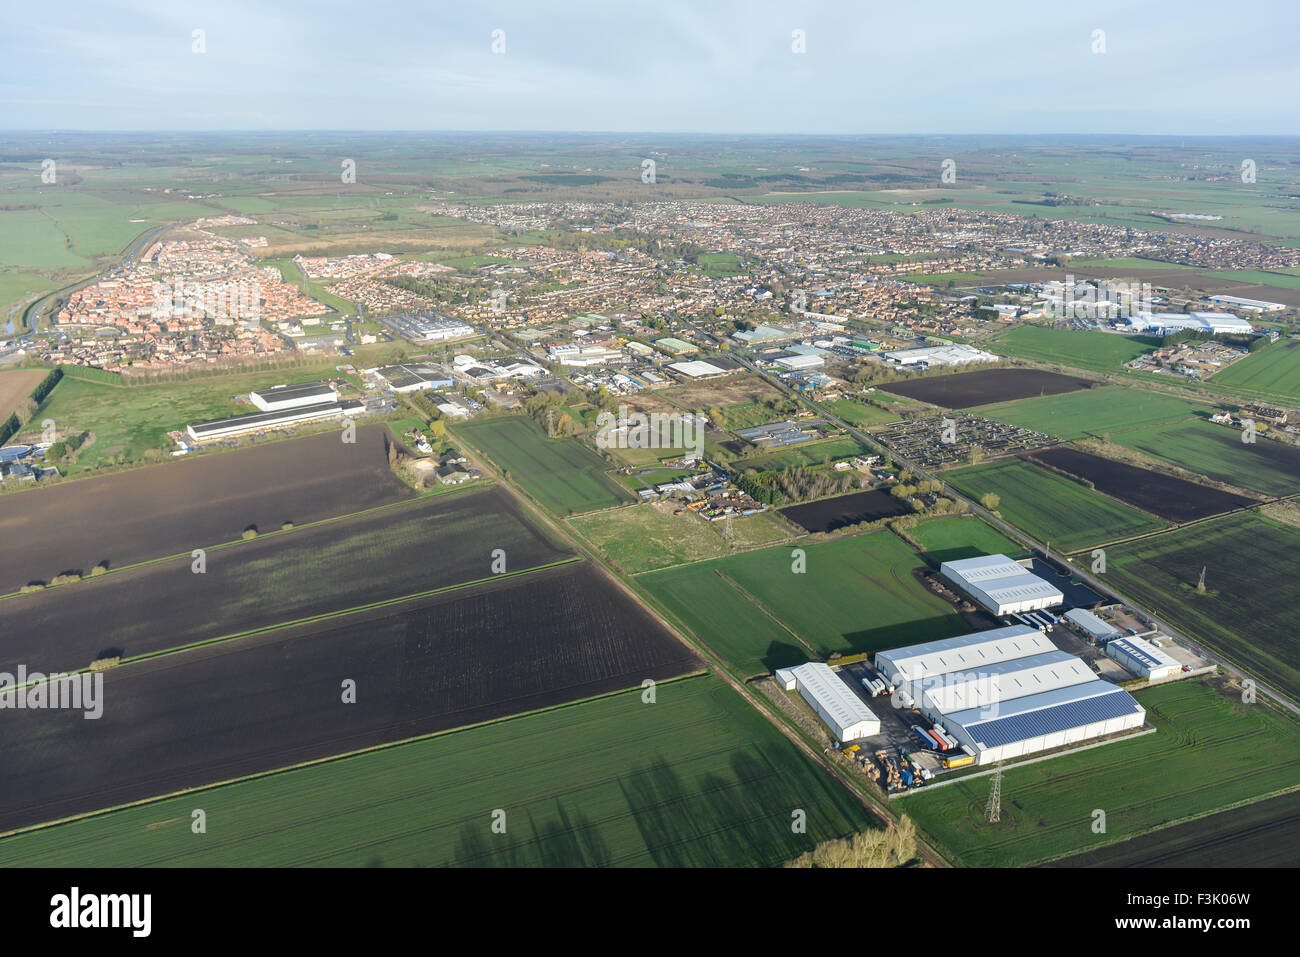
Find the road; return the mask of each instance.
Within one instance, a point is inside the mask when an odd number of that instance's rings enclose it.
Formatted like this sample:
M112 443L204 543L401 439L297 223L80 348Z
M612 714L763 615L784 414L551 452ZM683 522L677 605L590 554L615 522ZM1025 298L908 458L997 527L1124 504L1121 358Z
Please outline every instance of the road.
M845 431L868 447L891 457L894 461L922 479L940 482L946 495L967 505L970 510L1008 537L1046 559L1066 566L1074 576L1100 594L1138 611L1142 617L1201 657L1212 662L1237 679L1253 681L1256 689L1300 717L1300 706L1277 690L1263 683L1199 644L1168 622L1156 616L1135 600L1105 583L1090 571L1079 568L1064 557L1054 559L1045 544L1039 542L942 481L941 475L931 473L886 447L869 434L850 425L816 402L797 392L740 353L732 352L731 356L771 385ZM688 321L682 320L688 328L716 343L717 337Z

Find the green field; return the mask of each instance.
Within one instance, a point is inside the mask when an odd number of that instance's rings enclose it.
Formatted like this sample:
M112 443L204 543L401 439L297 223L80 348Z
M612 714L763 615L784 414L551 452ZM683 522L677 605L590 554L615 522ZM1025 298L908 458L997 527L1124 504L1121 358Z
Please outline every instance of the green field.
M750 457L736 460L734 464L738 468L753 468L760 471L769 470L779 470L791 466L820 464L828 458L834 460L860 454L864 450L858 440L846 435L768 452L761 452Z
M853 426L860 428L896 421L899 417L895 412L856 401L850 398L843 398L832 402L824 403L824 407L831 413Z
M1213 410L1209 404L1129 387L1111 386L1049 396L1025 398L981 407L978 414L984 417L1071 440L1087 436L1100 436L1111 432L1188 419L1199 412L1208 416Z
M1024 325L1012 329L998 338L993 347L996 352L1014 357L1086 370L1118 372L1124 364L1158 347L1161 341L1156 338L1048 328L1037 326Z
M569 524L596 546L624 572L630 574L722 556L732 552L732 547L723 539L723 522L709 522L690 512L676 516L650 502L638 506L594 513L569 519ZM768 544L789 536L763 514L732 519L733 541L738 545Z
M773 866L796 857L819 842L873 827L874 817L729 688L709 676L659 684L655 704L643 704L640 689L127 809L0 840L0 866L222 867L227 866ZM191 833L191 811L198 806L206 812L207 834ZM807 834L792 834L791 815L796 808L807 813ZM505 834L491 830L495 809L505 810Z
M999 495L997 510L1004 519L1036 538L1062 550L1070 550L1166 528L1169 523L1037 465L1016 458L945 472L943 477L976 502L987 493Z
M725 278L744 274L744 267L738 256L733 253L705 253L698 256L699 265L710 278Z
M1231 515L1108 549L1108 576L1118 588L1213 648L1266 684L1300 700L1300 646L1295 639L1295 584L1300 575L1300 529L1251 513ZM1203 568L1206 573L1206 591L1202 594L1195 589Z
M921 522L915 528L908 531L909 535L920 543L927 557L939 564L971 557L993 554L1003 554L1016 559L1029 555L1026 550L980 519L972 516L960 517L944 517Z
M1260 436L1253 445L1241 442L1241 431L1205 421L1194 421L1115 434L1112 440L1118 444L1242 488L1270 495L1286 495L1300 491L1300 450Z
M1229 690L1225 696L1205 681L1185 681L1143 690L1137 695L1157 733L1006 770L1003 777L1001 821L990 825L983 816L991 779L985 777L912 794L901 805L921 829L968 865L980 867L1024 866L1086 851L1149 832L1160 827L1300 785L1300 728L1294 719L1262 703L1245 705ZM1094 811L1105 811L1106 833L1093 832Z
M886 531L801 547L805 554L805 572L794 573L792 547L774 547L643 575L637 580L702 640L747 675L829 654L869 651L960 634L970 630L948 604L913 578L911 572L925 562L908 544Z
M453 431L484 452L512 478L519 482L547 508L558 514L571 514L619 505L633 500L632 495L608 477L609 464L573 438L550 439L542 429L529 419L513 416L486 420L455 427Z
M1300 339L1285 339L1268 346L1234 363L1211 378L1212 384L1227 386L1249 391L1285 397L1295 401L1300 400Z

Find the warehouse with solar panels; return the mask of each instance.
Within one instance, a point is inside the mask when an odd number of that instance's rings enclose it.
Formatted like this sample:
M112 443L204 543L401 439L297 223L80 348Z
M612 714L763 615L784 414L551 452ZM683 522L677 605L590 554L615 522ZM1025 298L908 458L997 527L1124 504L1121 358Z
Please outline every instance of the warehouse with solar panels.
M1055 586L1028 571L1025 567L1003 555L990 555L942 563L940 567L941 574L993 614L1001 616L1033 611L1061 605L1064 600L1063 593Z
M1027 626L1015 625L877 653L875 667L898 688L900 700L911 699L929 722L942 726L980 764L993 763L1141 727L1145 721L1145 710L1127 691L1097 677L1084 661L1057 648L1042 632Z

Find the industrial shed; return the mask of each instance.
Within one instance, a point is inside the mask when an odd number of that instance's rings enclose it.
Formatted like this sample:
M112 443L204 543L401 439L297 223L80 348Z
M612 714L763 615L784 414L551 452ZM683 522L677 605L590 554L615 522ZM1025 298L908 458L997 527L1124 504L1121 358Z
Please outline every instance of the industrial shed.
M338 401L338 392L330 385L320 382L313 382L293 385L279 385L266 389L253 391L249 395L252 404L266 412L275 412L319 405L323 403Z
M1001 616L1037 610L1062 605L1064 598L1062 592L1051 584L1027 571L1025 567L1003 555L990 555L942 563L940 573L992 613Z
M1106 647L1106 654L1132 673L1152 681L1164 679L1180 673L1183 666L1175 659L1159 648L1139 637L1119 637L1111 641Z
M294 407L278 411L264 412L190 424L187 428L190 438L199 443L221 439L272 431L307 422L360 414L364 409L363 404L355 399Z
M930 723L939 724L982 764L1024 755L1142 726L1146 711L1123 689L1097 678L1084 661L1057 648L1045 635L1033 628L1017 625L876 653L875 667L897 687L900 701L912 701Z
M1119 636L1122 632L1096 615L1084 609L1071 609L1061 616L1083 633L1097 642L1103 642Z
M777 680L785 690L797 690L830 729L838 741L847 742L879 734L881 729L880 721L867 706L828 665L818 662L809 662L792 668L779 669L776 673Z

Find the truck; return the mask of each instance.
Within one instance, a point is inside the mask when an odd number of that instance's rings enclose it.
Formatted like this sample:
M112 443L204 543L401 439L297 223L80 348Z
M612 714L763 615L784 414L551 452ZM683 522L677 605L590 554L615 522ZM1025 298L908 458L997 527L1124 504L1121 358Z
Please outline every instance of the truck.
M974 757L965 753L960 755L949 756L942 758L942 766L945 768L955 768L968 766L974 763Z

